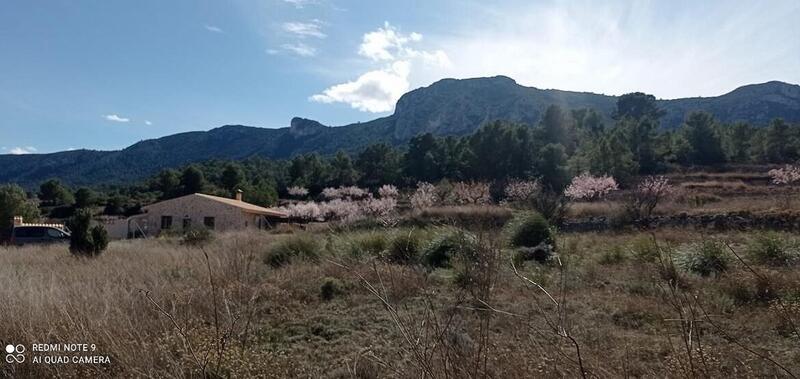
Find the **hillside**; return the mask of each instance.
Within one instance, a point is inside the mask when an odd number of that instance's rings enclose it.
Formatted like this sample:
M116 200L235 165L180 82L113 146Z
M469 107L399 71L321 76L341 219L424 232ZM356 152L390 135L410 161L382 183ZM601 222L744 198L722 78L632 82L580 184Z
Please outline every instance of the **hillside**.
M127 182L145 177L161 169L209 159L238 159L254 156L285 158L307 152L332 153L340 149L355 151L369 144L382 141L398 146L416 135L428 132L438 135L464 135L472 132L488 121L500 119L536 124L547 105L556 104L568 109L593 108L609 116L615 105L616 97L590 93L540 89L521 86L509 77L463 79L443 79L427 87L414 90L401 97L393 115L366 122L336 127L326 126L315 121L299 118L292 119L289 127L274 129L229 125L203 132L188 132L140 142L120 151L95 151L83 150L45 154L19 155L0 155L0 182L14 182L29 186L55 176L70 184L79 185ZM707 110L723 122L744 121L760 125L778 116L790 122L800 122L800 86L777 82L744 86L718 97L659 100L659 105L667 112L661 123L666 128L678 127L688 112L695 110Z

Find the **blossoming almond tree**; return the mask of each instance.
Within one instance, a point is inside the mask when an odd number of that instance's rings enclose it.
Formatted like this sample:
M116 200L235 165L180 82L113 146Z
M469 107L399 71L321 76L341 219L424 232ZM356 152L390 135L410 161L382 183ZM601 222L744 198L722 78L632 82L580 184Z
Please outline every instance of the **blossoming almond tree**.
M795 184L800 181L800 167L795 166L791 165L786 165L785 167L777 169L773 169L768 172L768 174L771 178L773 184L780 185L790 185Z
M393 185L383 185L378 189L378 193L380 198L395 198L395 199L399 196L399 192L397 188Z
M418 182L416 190L411 196L410 201L412 208L417 209L417 210L431 207L436 205L440 200L435 185L425 182Z
M584 173L573 178L570 184L564 192L565 196L573 200L587 200L592 201L603 197L609 193L618 189L618 185L614 178L606 175L597 177Z
M287 188L287 193L291 196L295 197L300 198L307 196L309 192L307 188L297 186L294 186Z
M451 194L454 201L458 204L468 204L475 205L488 204L491 200L489 184L480 182L470 182L472 183L457 182L453 187Z
M512 181L508 183L504 190L505 197L506 201L513 203L521 203L526 202L534 198L540 190L540 186L538 181Z
M633 191L626 206L629 213L636 219L644 219L649 218L657 205L664 199L675 191L674 187L670 185L668 179L663 176L649 176L644 179Z

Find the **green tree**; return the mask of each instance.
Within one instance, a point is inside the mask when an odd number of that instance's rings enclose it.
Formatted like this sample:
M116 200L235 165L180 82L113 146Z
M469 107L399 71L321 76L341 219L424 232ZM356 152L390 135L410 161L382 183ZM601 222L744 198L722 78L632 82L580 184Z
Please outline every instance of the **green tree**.
M319 193L329 182L330 169L327 163L317 153L312 153L294 157L290 162L289 173L291 185L305 187L309 189L312 193Z
M691 112L681 130L683 136L690 147L689 160L687 163L704 165L717 164L724 162L724 156L719 136L715 132L715 120L711 114L703 111Z
M727 125L723 128L721 133L723 150L727 160L731 162L742 163L749 161L751 150L751 143L754 133L754 129L747 123L739 122L732 125Z
M557 193L561 193L566 187L571 179L567 169L567 164L565 150L563 146L559 144L547 144L539 150L539 159L537 163L537 170L540 176L541 183L543 187Z
M331 179L331 186L349 186L357 184L359 172L355 169L351 156L340 150L336 154L330 161Z
M70 252L75 255L82 256L96 256L103 252L108 246L108 233L102 225L91 226L92 216L92 212L88 209L78 209L67 224L71 232L70 241Z
M192 165L185 168L181 174L180 179L180 186L182 190L182 194L185 195L203 192L203 191L207 184L204 174L197 166Z
M408 150L404 156L403 163L403 168L404 174L414 182L418 181L433 182L440 180L443 176L447 162L446 152L442 145L442 141L438 138L429 133L426 133L415 137L410 140Z
M274 182L267 180L262 180L246 186L244 190L244 195L243 197L246 202L265 207L273 206L277 203L278 197L277 187Z
M20 216L24 219L34 221L38 219L40 215L39 210L34 202L28 199L24 190L19 186L12 184L0 185L0 240L10 236L10 232L13 225L12 223L14 216Z
M181 195L181 188L180 190L181 180L180 173L172 169L164 169L158 173L151 183L151 188L162 193L161 194L160 199L169 199Z
M55 206L62 205L70 205L74 203L74 198L71 192L57 179L50 179L40 185L39 198L41 201L49 205Z
M617 101L616 108L612 114L612 118L616 120L621 120L627 117L639 120L646 118L657 120L667 113L658 107L654 96L639 92L635 92L621 95Z
M795 129L794 131L781 119L775 119L770 124L763 136L761 151L762 151L762 160L771 163L784 163L796 160L798 157L798 143Z
M469 149L464 152L471 178L481 180L496 180L515 177L519 178L529 176L533 173L535 165L535 153L538 149L537 139L532 136L532 129L524 125L498 121L485 125L468 138Z
M92 207L96 205L97 198L97 194L89 188L82 187L76 191L74 196L75 200L74 204L75 208L87 208Z
M222 172L220 179L223 188L232 193L237 190L241 186L244 179L244 175L240 165L232 163L227 164Z
M374 188L384 184L393 184L397 182L400 176L401 168L401 163L400 154L390 146L384 143L369 146L359 154L356 162L356 166L361 173L360 184L369 188Z
M568 153L572 153L575 148L575 142L574 129L571 118L568 113L564 112L562 108L557 105L550 105L545 111L540 124L540 128L542 136L542 140L544 144L562 144Z

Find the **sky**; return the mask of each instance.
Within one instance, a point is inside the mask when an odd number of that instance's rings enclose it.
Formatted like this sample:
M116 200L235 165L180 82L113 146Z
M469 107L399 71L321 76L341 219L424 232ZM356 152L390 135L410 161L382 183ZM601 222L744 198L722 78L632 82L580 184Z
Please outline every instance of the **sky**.
M390 115L399 96L440 79L506 75L527 86L619 95L637 90L661 98L720 95L746 84L776 80L800 84L800 1L504 1L450 0L434 1L256 0L103 0L0 0L0 154L44 153L83 148L102 150L120 149L144 139L235 124L274 128L288 126L292 116L311 118L333 127Z

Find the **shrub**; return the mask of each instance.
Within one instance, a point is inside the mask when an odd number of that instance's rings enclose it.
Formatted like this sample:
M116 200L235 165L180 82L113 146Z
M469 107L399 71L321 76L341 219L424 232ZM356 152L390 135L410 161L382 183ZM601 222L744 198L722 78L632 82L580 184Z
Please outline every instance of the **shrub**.
M103 252L107 248L109 239L107 232L102 225L98 225L90 227L92 216L91 210L86 209L78 209L70 220L67 225L71 232L70 243L70 252L75 255L84 256L96 256Z
M275 243L270 248L265 254L263 259L265 263L273 267L277 268L289 263L296 258L311 259L315 259L318 255L319 249L319 245L317 241L313 236L305 235L294 235Z
M614 246L614 247L603 252L599 258L598 263L602 265L614 265L619 264L624 262L627 257L624 250L619 246Z
M752 259L758 263L775 266L781 266L790 264L797 259L797 254L792 249L791 243L785 239L780 234L773 232L768 232L758 235L752 239L748 245L748 252Z
M376 256L380 256L388 247L388 242L385 236L379 233L370 233L368 234L354 237L350 242L349 251L350 249L350 255L354 257L359 257L365 254Z
M534 247L521 247L516 249L513 258L515 264L519 265L527 261L535 261L539 263L546 263L552 258L553 254L552 248L548 245L541 245Z
M528 213L515 218L510 225L510 245L516 247L535 247L541 244L547 244L554 245L555 240L550 225L546 219L537 213Z
M320 288L320 298L325 301L329 301L336 297L341 295L345 293L344 287L341 281L335 278L327 277L323 279L323 283Z
M725 249L725 245L719 242L709 240L701 243L681 256L681 264L684 269L688 271L693 272L702 276L719 275L727 270L729 263L729 258Z
M424 209L414 213L409 219L414 225L442 224L470 229L480 229L478 230L501 228L512 218L513 214L509 209L497 206L449 206L447 207L435 207Z
M394 263L408 264L417 262L419 254L419 248L420 242L418 236L412 232L407 233L400 233L392 240L387 253L388 260Z
M639 237L630 242L630 250L636 259L645 262L654 262L658 260L660 256L660 252L657 245L649 238L645 237Z
M213 239L213 235L209 229L205 228L193 228L185 233L181 238L180 242L182 245L193 246L203 246L209 244Z
M452 259L458 256L464 257L466 259L474 261L478 253L477 238L473 235L461 230L456 230L437 235L425 248L422 253L422 262L429 267L450 267Z

